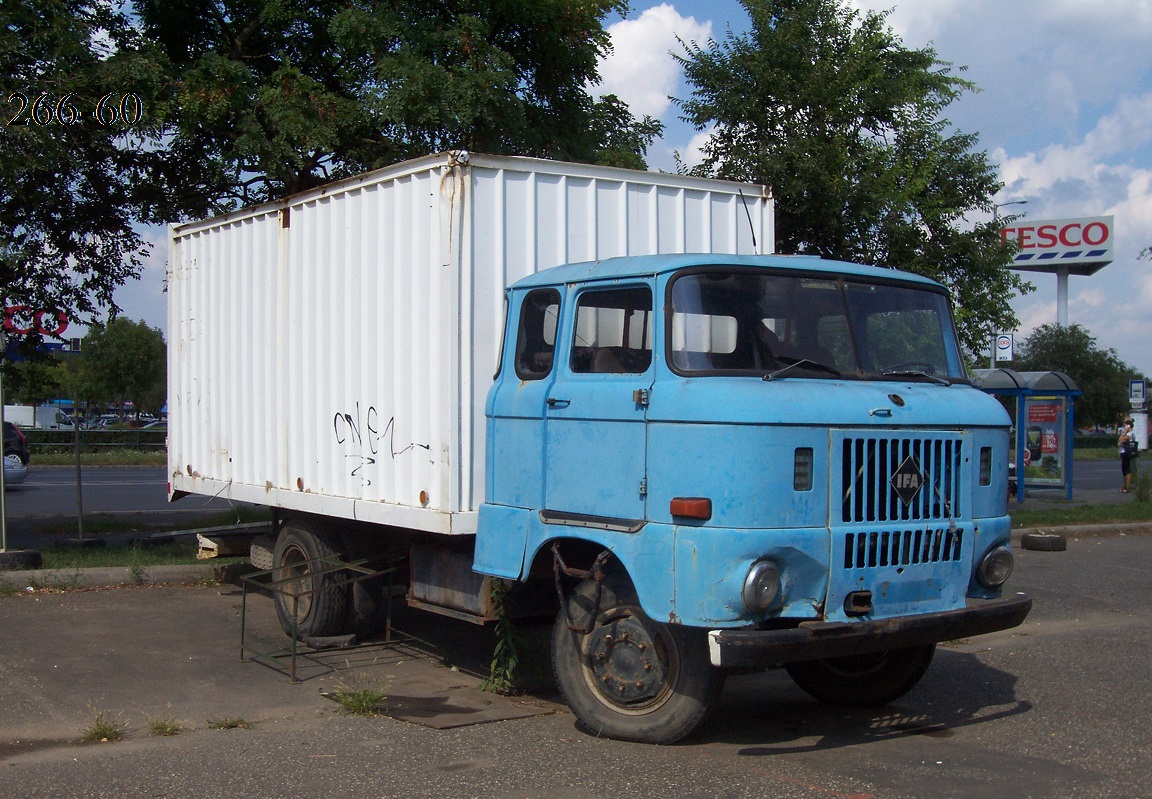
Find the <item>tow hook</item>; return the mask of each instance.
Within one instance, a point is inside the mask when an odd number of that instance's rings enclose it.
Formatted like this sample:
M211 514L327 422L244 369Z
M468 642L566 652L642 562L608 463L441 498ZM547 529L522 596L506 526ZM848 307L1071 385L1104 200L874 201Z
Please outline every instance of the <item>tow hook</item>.
M593 629L600 603L602 586L605 575L603 564L613 554L608 550L602 551L593 562L591 569L585 570L570 567L563 561L558 543L552 545L554 579L555 587L560 605L565 613L565 622L568 629L579 634L586 635ZM571 611L564 592L562 576L572 577L582 580L591 579L595 582L596 588L592 606L585 609L587 617L583 625L576 625L570 615Z
M844 611L847 616L852 617L859 617L871 614L873 611L872 598L872 592L863 590L861 591L853 591L846 596L844 603Z

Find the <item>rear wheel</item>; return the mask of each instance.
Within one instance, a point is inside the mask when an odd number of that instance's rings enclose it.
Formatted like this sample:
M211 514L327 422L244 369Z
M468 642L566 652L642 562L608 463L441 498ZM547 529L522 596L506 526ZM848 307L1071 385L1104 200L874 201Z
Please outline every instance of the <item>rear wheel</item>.
M348 586L334 586L334 575L314 576L313 571L323 569L323 565L314 565L318 558L337 557L340 552L339 541L335 536L304 520L291 520L284 525L277 539L273 555L275 580L289 580L274 594L277 614L286 634L292 635L294 616L297 637L312 638L339 635L344 631L348 616Z
M825 703L855 707L872 707L886 704L904 695L916 685L927 671L935 650L934 643L911 648L822 660L790 663L785 668L797 685L811 696Z
M704 631L653 622L640 609L633 586L625 574L617 573L606 576L599 592L591 579L582 582L558 614L552 633L552 656L556 680L566 702L589 732L611 738L662 744L672 743L688 735L698 726L720 694L724 675L709 664ZM578 627L592 626L587 635L568 629L569 618Z

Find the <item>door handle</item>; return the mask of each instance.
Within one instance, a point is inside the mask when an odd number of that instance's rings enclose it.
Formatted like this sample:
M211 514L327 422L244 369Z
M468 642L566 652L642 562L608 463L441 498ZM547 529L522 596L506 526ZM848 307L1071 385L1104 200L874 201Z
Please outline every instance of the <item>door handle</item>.
M546 399L546 403L549 407L562 408L567 407L571 404L571 399L565 399L550 397Z

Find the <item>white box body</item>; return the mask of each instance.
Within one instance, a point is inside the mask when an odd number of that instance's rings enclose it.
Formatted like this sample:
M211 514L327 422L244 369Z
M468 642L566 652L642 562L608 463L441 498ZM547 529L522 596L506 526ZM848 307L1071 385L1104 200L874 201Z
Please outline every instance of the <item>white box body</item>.
M525 275L560 264L639 254L772 252L773 202L764 186L523 158L445 153L403 163L225 216L169 228L168 448L170 489L441 534L473 534L484 489L485 437L484 403L498 362L506 286Z

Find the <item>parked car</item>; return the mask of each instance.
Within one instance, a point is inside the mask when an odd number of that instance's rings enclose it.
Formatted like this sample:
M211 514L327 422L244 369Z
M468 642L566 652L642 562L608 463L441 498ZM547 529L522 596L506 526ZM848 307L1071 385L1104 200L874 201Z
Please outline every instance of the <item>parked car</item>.
M23 482L27 476L27 465L30 459L30 455L24 433L13 423L4 421L4 477L6 485L13 485Z

